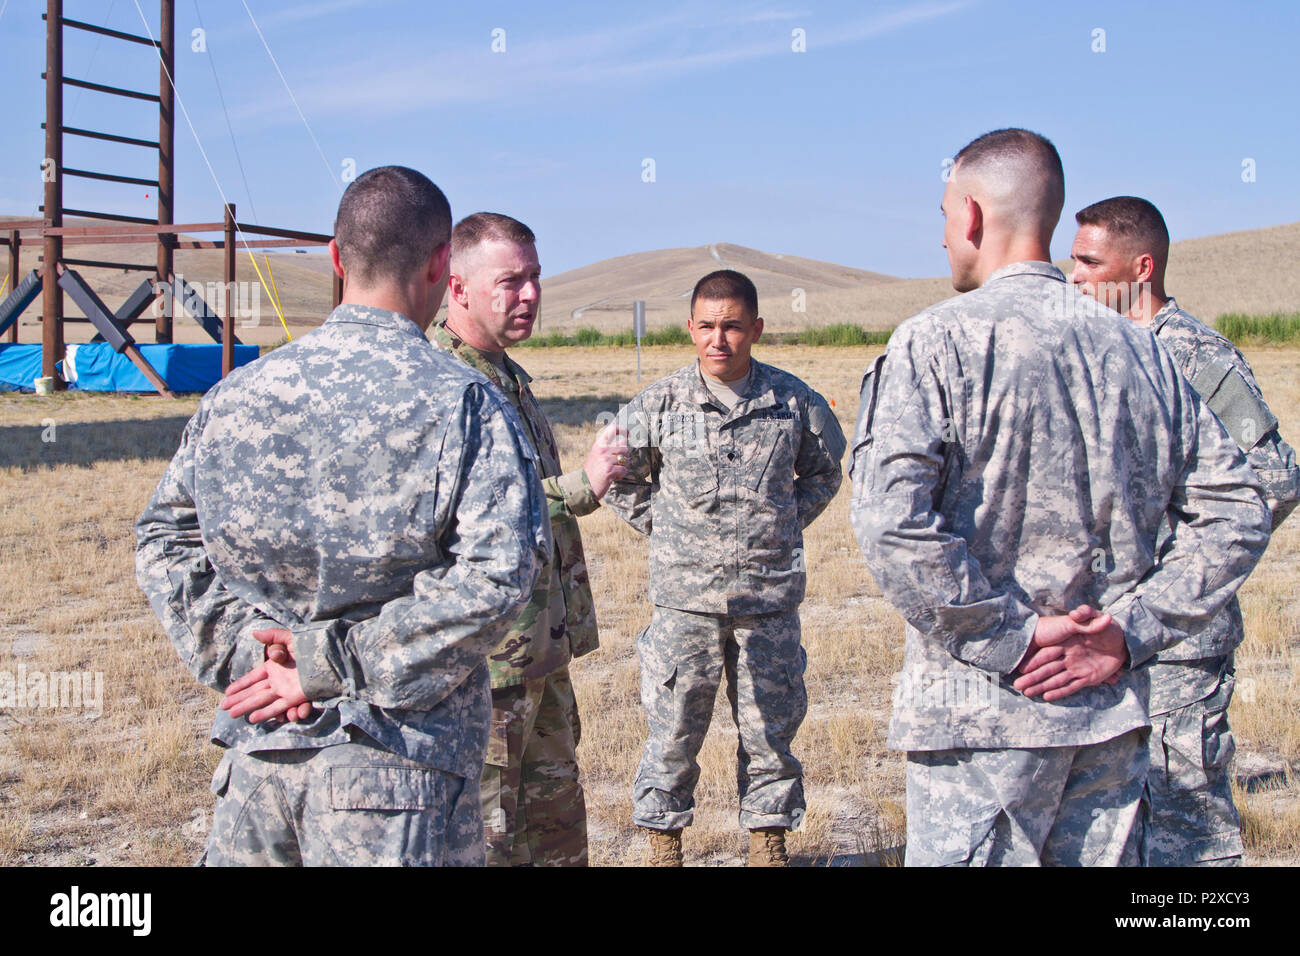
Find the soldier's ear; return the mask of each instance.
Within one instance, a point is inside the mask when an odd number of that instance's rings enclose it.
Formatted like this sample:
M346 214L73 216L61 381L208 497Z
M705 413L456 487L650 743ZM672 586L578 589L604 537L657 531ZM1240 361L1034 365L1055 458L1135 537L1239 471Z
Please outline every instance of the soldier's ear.
M332 267L336 275L341 279L345 277L345 271L341 261L341 255L336 240L332 238L328 244L328 250Z
M1143 253L1138 256L1134 266L1135 272L1135 280L1141 283L1150 282L1155 272L1155 261L1153 255L1149 253Z
M971 195L967 194L962 198L967 218L965 232L966 240L978 246L982 238L982 210L979 204Z
M764 326L764 319L760 316L755 316L754 325L755 330L754 335L754 342L758 341L762 333Z
M449 265L450 243L443 243L434 250L427 267L429 281L435 285L441 283L446 275Z
M468 289L464 278L453 270L449 275L448 292L451 297L457 304L463 308L468 308L469 300Z

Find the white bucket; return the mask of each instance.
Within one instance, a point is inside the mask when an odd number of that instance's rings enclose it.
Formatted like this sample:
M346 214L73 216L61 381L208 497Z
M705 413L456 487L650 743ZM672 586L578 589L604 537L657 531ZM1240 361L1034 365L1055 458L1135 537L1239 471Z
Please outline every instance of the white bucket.
M36 394L46 396L53 395L55 390L53 377L42 377L34 380L34 388Z

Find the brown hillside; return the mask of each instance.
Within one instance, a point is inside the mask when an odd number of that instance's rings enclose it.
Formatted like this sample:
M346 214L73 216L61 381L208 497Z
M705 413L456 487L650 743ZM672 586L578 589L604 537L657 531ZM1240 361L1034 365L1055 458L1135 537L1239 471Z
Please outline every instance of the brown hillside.
M947 277L904 279L820 261L764 252L726 242L697 247L661 250L615 257L543 279L542 332L571 331L586 325L612 332L630 327L633 300L645 299L649 327L684 323L693 284L706 273L725 266L743 271L755 281L768 329L775 332L849 321L873 329L891 328L909 316L954 294ZM1181 241L1172 246L1167 288L1189 312L1210 322L1226 311L1261 313L1300 310L1300 276L1293 267L1300 257L1300 222ZM329 264L320 252L305 254L282 252L269 254L271 270L293 335L319 324L328 313L330 298ZM82 272L111 308L134 290L144 273L82 268ZM222 277L222 252L200 250L177 252L177 269L193 282L217 282ZM82 258L153 262L152 245L104 245L67 247L67 254ZM258 327L238 330L244 342L275 342L285 334L266 294L262 294ZM21 341L39 341L39 299L22 318ZM176 341L206 341L203 332L184 318L176 323ZM239 280L259 282L245 250L238 255ZM41 248L34 241L23 248L23 271L35 266ZM68 325L68 341L84 341L92 335L89 325ZM148 325L133 326L137 339L152 340ZM1059 250L1073 234L1063 225L1056 238ZM797 289L803 289L803 311L797 311ZM1066 259L1057 262L1069 274L1071 263ZM68 315L79 314L69 301ZM257 260L266 275L262 254Z

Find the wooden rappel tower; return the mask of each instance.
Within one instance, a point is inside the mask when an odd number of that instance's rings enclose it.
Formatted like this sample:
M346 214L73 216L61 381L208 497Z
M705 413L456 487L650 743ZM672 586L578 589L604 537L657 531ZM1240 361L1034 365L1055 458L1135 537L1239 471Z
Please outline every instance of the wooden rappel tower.
M178 224L174 223L175 173L175 17L174 0L161 0L159 37L142 36L63 17L63 0L48 0L46 14L46 71L45 159L41 165L44 188L42 218L9 221L0 244L8 247L12 290L0 305L0 335L7 331L9 342L18 342L18 316L41 295L42 299L41 375L65 388L56 365L65 357L64 322L89 321L96 329L95 341L104 341L131 360L162 395L171 395L166 381L141 354L129 329L160 296L169 296L222 347L222 376L234 366L234 295L225 295L215 311L206 304L199 289L176 277L173 260L176 249L223 249L226 289L234 289L237 246L256 248L326 245L331 236L236 222L234 203L225 203L221 221ZM63 31L67 29L93 33L128 45L148 47L159 62L158 93L119 88L64 75ZM158 131L156 141L107 131L70 127L63 124L63 95L66 87L158 104ZM79 178L151 187L157 195L156 219L63 206L63 178ZM63 166L63 144L65 135L117 143L157 152L157 179ZM128 270L149 273L119 307L110 310L78 271L76 267ZM65 247L88 244L154 243L157 262L150 264L85 259L65 256ZM162 308L154 320L153 339L155 343L173 343L173 308ZM41 267L20 276L19 253L23 243L42 243ZM64 316L64 293L83 311L85 318ZM66 228L65 215L104 223ZM223 237L213 240L182 238L182 234L220 233ZM332 301L339 302L342 284L335 278ZM276 238L247 239L241 234Z

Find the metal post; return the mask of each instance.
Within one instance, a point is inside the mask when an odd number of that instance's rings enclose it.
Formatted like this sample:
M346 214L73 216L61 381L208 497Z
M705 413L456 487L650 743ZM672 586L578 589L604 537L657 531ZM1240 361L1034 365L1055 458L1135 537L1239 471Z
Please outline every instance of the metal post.
M47 227L61 227L63 223L61 178L62 174L62 0L48 0L46 19L46 103L45 160L42 164L44 184L44 219ZM61 384L57 379L55 366L64 356L63 327L63 292L57 281L57 266L62 257L62 237L45 234L43 244L42 377L56 379L56 387Z
M222 375L223 379L234 367L234 304L237 300L236 289L236 231L235 204L225 204L224 249L226 293L222 319Z
M174 220L174 102L173 79L175 74L174 39L174 0L160 0L160 38L159 133L157 217L159 224L172 224ZM173 252L176 236L159 233L157 249L157 282L170 284L174 278ZM159 343L173 342L172 308L168 307L160 310L155 323L155 341Z
M9 238L9 257L10 289L15 288L20 280L20 251L21 235L19 230L11 230ZM18 343L18 322L16 318L9 331L9 342Z
M634 300L634 335L636 340L637 354L637 383L641 383L641 341L645 333L645 300Z

